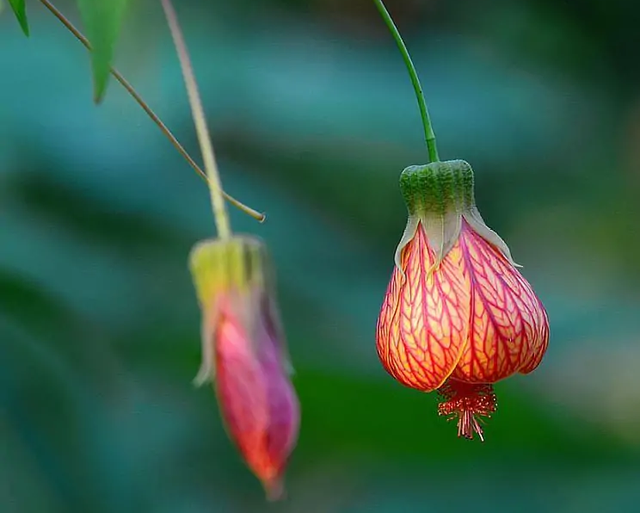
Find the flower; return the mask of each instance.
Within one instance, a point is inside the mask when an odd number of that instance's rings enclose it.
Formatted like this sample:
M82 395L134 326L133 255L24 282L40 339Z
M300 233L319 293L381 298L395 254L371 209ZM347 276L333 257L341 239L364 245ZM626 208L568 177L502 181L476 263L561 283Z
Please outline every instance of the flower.
M409 167L402 172L400 183L409 214L406 228L395 254L395 265L377 323L376 336L377 353L386 371L403 385L426 392L437 390L444 400L439 407L439 414L458 420L458 435L471 439L475 432L484 440L478 417L490 417L496 410L496 396L491 385L516 373L529 374L539 365L548 346L549 328L547 313L530 285L519 272L504 241L485 224L475 204L473 185L473 171L467 162L457 160Z
M212 240L199 243L192 250L190 264L203 314L202 331L202 345L203 359L200 370L194 381L198 386L209 380L214 382L223 419L230 437L234 441L247 464L261 481L270 500L279 499L283 494L283 475L290 455L297 441L300 417L298 399L289 377L292 371L275 301L273 275L264 244L254 237L236 236L226 240Z

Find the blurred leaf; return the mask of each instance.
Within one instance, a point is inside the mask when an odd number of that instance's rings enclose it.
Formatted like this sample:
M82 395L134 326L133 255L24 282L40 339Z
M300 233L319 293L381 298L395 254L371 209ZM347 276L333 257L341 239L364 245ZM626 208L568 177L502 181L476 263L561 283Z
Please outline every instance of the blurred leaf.
M92 51L91 55L94 81L94 99L97 104L102 100L106 89L113 57L115 44L119 34L123 17L128 0L111 0L107 2L100 0L77 0L81 13L87 34L92 46Z
M26 12L25 4L25 0L9 0L9 3L25 35L29 37L29 29Z

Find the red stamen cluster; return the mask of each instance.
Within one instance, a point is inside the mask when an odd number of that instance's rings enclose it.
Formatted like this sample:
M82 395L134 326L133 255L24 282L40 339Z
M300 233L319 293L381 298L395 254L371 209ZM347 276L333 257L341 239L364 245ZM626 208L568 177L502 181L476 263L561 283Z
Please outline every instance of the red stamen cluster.
M475 432L479 437L484 442L483 431L478 417L490 417L497 410L497 400L492 384L470 384L455 380L449 379L437 390L444 401L438 405L439 415L448 416L450 421L457 418L458 436L471 440Z

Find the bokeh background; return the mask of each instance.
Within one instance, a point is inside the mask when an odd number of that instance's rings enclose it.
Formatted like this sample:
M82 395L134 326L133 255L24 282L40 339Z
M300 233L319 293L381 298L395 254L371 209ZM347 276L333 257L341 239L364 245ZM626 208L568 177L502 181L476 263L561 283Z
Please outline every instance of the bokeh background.
M177 1L205 101L226 190L269 215L264 225L232 210L235 230L258 234L268 241L278 267L280 300L304 411L299 445L289 466L287 502L270 505L224 434L212 390L190 385L200 363L199 313L186 262L192 244L215 234L206 187L120 87L112 81L103 106L92 105L89 62L83 47L36 1L28 2L32 37L24 38L5 1L0 16L0 512L5 513L113 513L286 512L294 513L497 512L633 512L640 502L640 130L639 3L617 0L429 0L388 0L421 74L443 158L465 158L476 170L477 201L488 224L504 237L551 314L551 345L542 366L533 374L498 384L499 411L486 426L486 444L456 439L455 426L436 416L436 397L403 388L384 373L374 352L374 325L406 217L397 183L402 168L426 160L418 109L400 56L371 2L364 0ZM199 160L198 149L178 65L158 1L133 1L117 50L117 65ZM61 0L57 5L77 22L74 3Z

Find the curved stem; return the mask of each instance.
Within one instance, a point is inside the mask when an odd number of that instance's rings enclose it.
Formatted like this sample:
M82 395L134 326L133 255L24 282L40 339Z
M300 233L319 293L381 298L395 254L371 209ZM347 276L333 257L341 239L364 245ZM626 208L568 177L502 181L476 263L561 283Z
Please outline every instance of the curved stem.
M192 112L194 122L203 157L205 170L209 179L209 187L213 212L219 238L228 239L231 235L231 229L223 198L221 183L204 111L193 69L181 29L174 9L171 0L161 0L177 53L179 58Z
M112 67L110 71L112 75L125 89L158 127L176 149L194 170L198 174L209 184L209 179L205 173L192 158L168 128L118 70ZM40 0L43 5L91 52L91 46L89 41L49 0ZM226 200L237 208L260 222L264 221L266 217L264 213L261 213L244 204L230 195L223 191L223 194Z
M433 129L421 85L416 70L406 46L391 16L385 6L382 0L373 0L383 19L390 31L402 55L413 85L419 106L421 115L430 162L435 162L439 161L435 135Z

